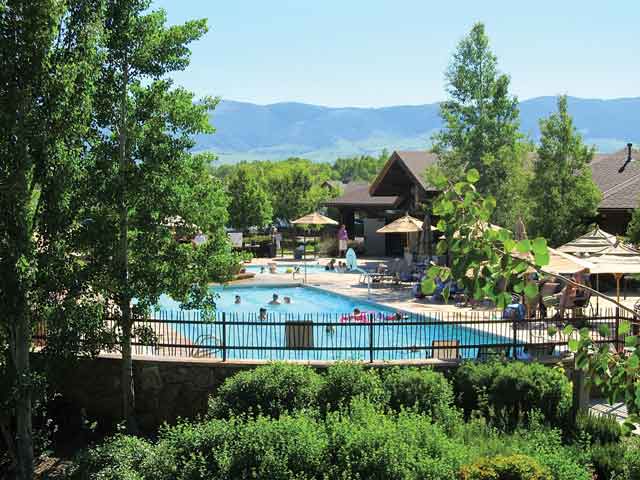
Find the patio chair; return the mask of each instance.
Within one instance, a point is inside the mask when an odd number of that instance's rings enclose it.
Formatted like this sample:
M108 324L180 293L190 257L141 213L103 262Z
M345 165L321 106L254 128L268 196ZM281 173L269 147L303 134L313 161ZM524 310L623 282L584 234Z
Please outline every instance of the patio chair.
M541 344L529 344L524 346L524 353L528 355L530 359L541 359L554 356L555 349L555 345Z
M497 359L501 359L508 358L510 353L510 346L493 346L483 345L478 348L476 359L481 362L486 361Z
M381 265L382 268L378 267L375 269L371 269L369 270L358 267L353 270L359 274L359 280L358 280L360 284L366 284L371 283L372 285L381 283L389 274L388 271L388 267L385 265Z
M431 357L432 359L447 360L457 360L461 359L459 345L460 344L459 340L432 340L432 347Z

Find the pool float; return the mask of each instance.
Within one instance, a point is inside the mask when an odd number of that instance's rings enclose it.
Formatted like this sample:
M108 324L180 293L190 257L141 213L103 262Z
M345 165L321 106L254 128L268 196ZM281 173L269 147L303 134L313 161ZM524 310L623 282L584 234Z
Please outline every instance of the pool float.
M367 313L368 312L362 312L358 314L356 314L342 315L340 319L341 323L351 322L352 321L362 323L369 323L369 317Z

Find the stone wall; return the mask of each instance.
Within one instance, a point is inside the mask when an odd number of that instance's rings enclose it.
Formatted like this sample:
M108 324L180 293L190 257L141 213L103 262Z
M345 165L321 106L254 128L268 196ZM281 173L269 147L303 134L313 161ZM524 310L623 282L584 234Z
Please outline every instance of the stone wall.
M153 430L164 422L173 423L180 417L191 418L206 412L208 396L228 377L240 370L255 367L255 363L249 364L228 364L219 362L191 360L187 361L149 357L137 357L133 361L136 401L136 415L143 430ZM73 366L73 370L62 376L56 387L66 400L79 410L83 408L89 419L97 419L104 424L116 424L121 418L120 362L118 356L103 356L93 359L81 359Z
M175 359L159 357L135 357L133 362L136 399L136 414L141 430L153 431L164 422L173 423L179 418L193 418L206 412L208 398L226 378L241 370L251 369L266 362L253 361L241 362L222 362L218 360L202 359ZM83 409L89 419L96 419L103 425L115 425L121 418L120 360L118 356L104 355L94 359L80 359L71 370L56 381L56 387L66 400L79 411ZM440 370L448 370L456 365L451 363L435 364L423 361L418 363L410 363L433 367ZM325 369L330 362L319 362L311 364L314 368ZM376 362L368 365L374 368L384 368L390 363ZM36 365L39 358L34 358Z

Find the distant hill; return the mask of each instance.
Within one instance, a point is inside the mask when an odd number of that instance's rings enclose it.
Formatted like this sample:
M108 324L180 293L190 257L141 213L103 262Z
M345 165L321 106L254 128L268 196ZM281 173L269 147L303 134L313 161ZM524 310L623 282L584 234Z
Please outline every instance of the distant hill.
M223 162L258 159L278 159L293 156L302 156L318 161L331 161L340 156L363 154L376 154L383 150L428 148L431 136L441 125L437 103L417 106L396 106L380 108L334 108L298 103L282 103L263 105L225 100L212 114L211 122L217 130L215 134L198 136L196 151L210 150L215 152ZM610 152L621 148L629 141L640 144L640 97L608 100L569 98L569 108L577 126L588 143L595 145L601 152ZM539 138L538 121L556 109L556 97L539 97L520 102L521 130L535 140Z

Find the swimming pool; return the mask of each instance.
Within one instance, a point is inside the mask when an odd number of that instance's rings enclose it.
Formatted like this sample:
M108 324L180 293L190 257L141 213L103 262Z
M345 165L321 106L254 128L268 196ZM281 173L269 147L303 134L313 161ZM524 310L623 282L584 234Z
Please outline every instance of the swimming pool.
M276 263L276 273L292 273L297 266L300 270L300 273L304 274L305 268L304 263L292 264L284 264ZM306 267L307 274L322 273L340 273L338 272L325 270L324 266L317 263L308 263ZM246 265L245 268L247 272L260 274L263 269L265 270L261 273L266 275L270 274L269 269L267 265ZM350 272L341 272L345 274Z
M180 311L178 303L166 296L162 297L159 305L162 315L176 332L194 344L211 346L227 344L227 359L286 360L394 360L426 358L428 348L436 341L458 341L460 346L459 355L463 358L476 358L479 345L510 344L508 325L501 324L490 332L479 330L470 325L445 323L425 316L411 317L400 320L390 320L396 311L389 307L359 299L348 297L312 287L276 286L240 286L214 288L218 295L216 319L212 322L177 323L171 320L179 318L197 319L197 312ZM292 299L292 304L268 305L275 292L282 300L286 295ZM302 335L306 348L291 349L292 335ZM365 314L362 322L348 317L357 308ZM210 352L215 356L220 356L221 348L210 348ZM259 309L266 308L266 318L260 320ZM236 295L240 295L240 304L233 303Z

